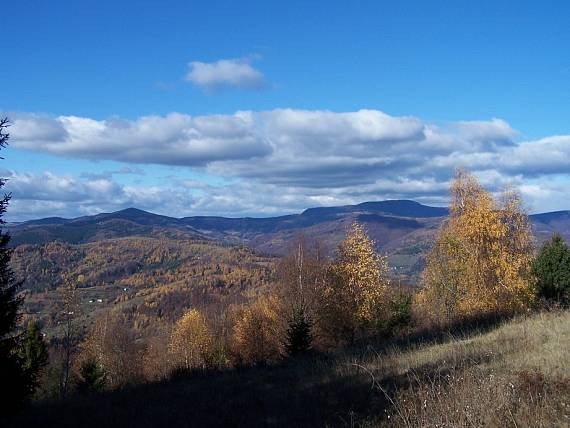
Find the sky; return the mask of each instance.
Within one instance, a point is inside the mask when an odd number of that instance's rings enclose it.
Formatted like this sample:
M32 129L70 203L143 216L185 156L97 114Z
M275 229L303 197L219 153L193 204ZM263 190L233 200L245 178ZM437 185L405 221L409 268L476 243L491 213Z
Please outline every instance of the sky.
M14 195L6 217L11 222L51 216L73 217L134 207L177 217L194 215L267 216L299 212L309 207L350 204L373 200L410 199L433 205L446 205L450 180L456 167L468 169L492 192L510 184L519 188L530 212L570 209L570 3L566 1L274 1L193 1L23 0L2 5L3 60L0 69L0 114L11 119L10 146L1 153L0 176L9 179L5 189Z

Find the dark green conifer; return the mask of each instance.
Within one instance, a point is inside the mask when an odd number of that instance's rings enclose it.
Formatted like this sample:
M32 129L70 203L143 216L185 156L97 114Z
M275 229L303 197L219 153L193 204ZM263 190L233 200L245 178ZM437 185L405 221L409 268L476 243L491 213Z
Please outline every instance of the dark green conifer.
M88 392L97 392L104 389L106 381L106 374L104 370L95 358L91 357L82 362L80 369L80 379L77 386L79 392L87 393Z
M19 344L18 355L27 383L29 392L32 393L38 385L38 379L42 368L47 364L48 358L48 353L46 345L37 322L30 322L24 334L20 337Z
M293 356L305 353L310 350L313 338L312 335L312 323L305 311L299 309L294 311L293 315L289 321L285 345L287 353L291 356Z
M2 218L7 209L11 196L10 194L4 194L0 199L0 378L4 397L0 402L0 421L11 416L28 393L26 378L21 366L21 362L17 354L18 344L18 338L16 328L19 317L19 308L22 300L17 296L17 291L20 284L16 281L10 266L11 250L8 245L10 239L9 235L1 230L5 222ZM9 125L8 119L0 119L0 149L7 147L9 135L6 131ZM6 183L6 179L0 178L0 190Z
M538 297L548 301L558 302L564 305L570 304L570 249L563 239L559 234L554 234L550 240L543 245L537 257L534 262L533 270L537 280L537 291Z

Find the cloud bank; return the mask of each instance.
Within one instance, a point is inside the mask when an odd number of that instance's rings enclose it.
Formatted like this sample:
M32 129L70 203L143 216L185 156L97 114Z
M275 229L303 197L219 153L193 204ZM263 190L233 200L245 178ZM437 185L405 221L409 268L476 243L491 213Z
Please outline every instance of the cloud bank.
M20 173L13 173L10 184L16 200L27 201L28 205L57 202L66 205L72 200L81 200L86 212L132 206L175 215L207 214L240 215L267 215L298 211L309 206L342 204L391 198L408 198L435 204L444 204L450 177L455 167L464 167L476 173L484 184L493 190L508 183L519 185L534 210L565 208L570 167L570 135L547 136L537 140L526 140L506 122L500 119L455 122L439 124L408 116L392 116L377 110L363 110L340 113L322 110L275 109L268 111L240 111L230 115L193 116L177 113L161 116L147 116L132 120L116 118L100 121L83 117L22 114L9 115L13 121L11 145L16 148L71 158L118 161L135 166L148 164L186 167L225 179L225 184L186 182L173 178L171 184L150 191L123 185L112 177L58 177L53 174L36 178ZM35 179L55 183L42 195L30 183ZM108 202L94 196L98 187L106 185L113 198ZM180 201L173 206L170 197Z

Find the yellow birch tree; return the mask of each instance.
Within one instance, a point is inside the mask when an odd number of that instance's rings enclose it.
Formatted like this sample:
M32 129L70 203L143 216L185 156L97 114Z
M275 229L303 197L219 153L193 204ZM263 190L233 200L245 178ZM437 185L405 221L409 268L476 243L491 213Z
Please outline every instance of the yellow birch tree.
M471 315L479 313L522 311L531 304L533 297L533 281L531 273L532 249L532 235L527 215L523 211L520 197L512 190L505 191L502 201L497 201L479 184L474 176L459 169L451 186L450 217L440 229L435 245L427 258L427 264L422 276L424 288L418 298L434 316L449 320L458 315Z
M335 335L345 336L348 341L353 341L358 330L368 325L375 323L385 316L386 308L386 299L389 283L386 277L388 267L386 258L378 255L374 249L374 242L369 238L361 225L353 222L344 241L340 243L337 257L331 268L329 283L325 291L325 300L324 305L329 314L328 327L329 331L336 331Z
M212 336L204 318L196 309L190 309L178 320L172 332L170 339L169 350L172 357L172 362L174 367L181 367L188 370L193 369L204 369L208 367L210 362L213 340Z
M266 363L276 359L283 353L283 328L278 300L273 296L263 296L237 311L233 335L234 353L239 362L249 364Z

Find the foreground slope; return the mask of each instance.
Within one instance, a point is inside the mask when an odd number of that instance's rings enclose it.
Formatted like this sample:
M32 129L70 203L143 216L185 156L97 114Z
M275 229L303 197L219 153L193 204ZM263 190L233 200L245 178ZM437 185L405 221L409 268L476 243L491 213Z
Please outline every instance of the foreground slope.
M93 396L76 396L61 402L32 404L13 426L98 427L202 426L480 426L569 426L570 416L570 311L538 314L505 322L490 320L443 330L420 333L404 339L367 344L329 355L286 362L277 366L258 367L214 373L199 373L152 384L141 385Z

